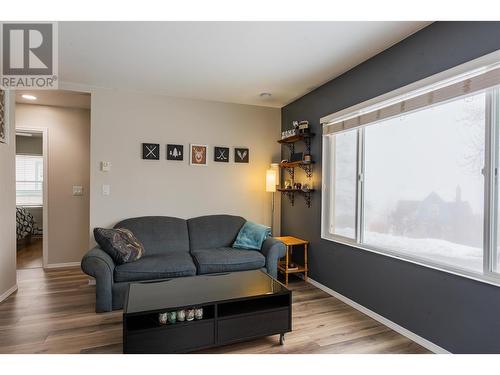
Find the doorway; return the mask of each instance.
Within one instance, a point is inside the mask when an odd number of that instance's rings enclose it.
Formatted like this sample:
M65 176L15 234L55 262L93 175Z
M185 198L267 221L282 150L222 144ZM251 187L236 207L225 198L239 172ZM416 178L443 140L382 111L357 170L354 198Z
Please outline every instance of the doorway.
M78 266L82 255L89 248L90 194L90 94L64 90L37 90L32 92L24 91L16 92L15 120L16 126L16 196L17 270L23 270L37 268L45 269Z
M36 268L43 268L44 228L47 224L45 201L46 203L46 184L44 184L47 164L46 157L46 129L32 129L24 127L17 127L16 132L16 212L17 269Z

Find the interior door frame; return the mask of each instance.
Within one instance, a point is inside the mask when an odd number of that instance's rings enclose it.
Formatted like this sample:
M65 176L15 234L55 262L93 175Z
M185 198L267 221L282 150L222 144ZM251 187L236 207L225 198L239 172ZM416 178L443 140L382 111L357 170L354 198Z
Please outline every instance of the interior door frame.
M48 127L33 127L22 125L15 127L15 131L42 133L43 171L43 194L42 215L43 219L42 258L42 267L46 270L48 263L49 226L48 213L49 206L48 202L49 176L49 150L48 143L49 131Z

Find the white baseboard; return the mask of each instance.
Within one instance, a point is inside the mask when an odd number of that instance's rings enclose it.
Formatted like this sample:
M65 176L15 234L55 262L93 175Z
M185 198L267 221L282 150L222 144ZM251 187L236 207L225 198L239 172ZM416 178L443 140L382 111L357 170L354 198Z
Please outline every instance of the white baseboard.
M2 294L0 296L0 302L2 302L6 299L13 293L18 289L18 285L16 283L15 285Z
M384 317L337 292L310 278L308 278L308 282L345 303L366 315L376 320L382 324L406 337L436 354L450 354L450 352L441 347L418 335Z
M46 264L44 267L44 268L49 269L64 268L79 267L81 263L79 262L70 262L66 263L58 263Z

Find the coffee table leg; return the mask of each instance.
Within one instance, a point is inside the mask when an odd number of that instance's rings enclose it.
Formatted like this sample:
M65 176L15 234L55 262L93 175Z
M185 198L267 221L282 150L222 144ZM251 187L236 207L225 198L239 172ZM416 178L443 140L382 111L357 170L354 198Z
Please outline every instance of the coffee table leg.
M285 341L285 334L283 333L284 334L280 334L280 345L284 345Z

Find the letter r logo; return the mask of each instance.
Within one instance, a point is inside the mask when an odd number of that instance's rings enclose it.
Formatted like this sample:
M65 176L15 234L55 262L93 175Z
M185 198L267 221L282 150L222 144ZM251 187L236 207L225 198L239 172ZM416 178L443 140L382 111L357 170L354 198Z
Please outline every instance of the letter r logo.
M19 23L4 23L2 29L2 75L53 75L53 25L50 23L39 23L35 24Z

